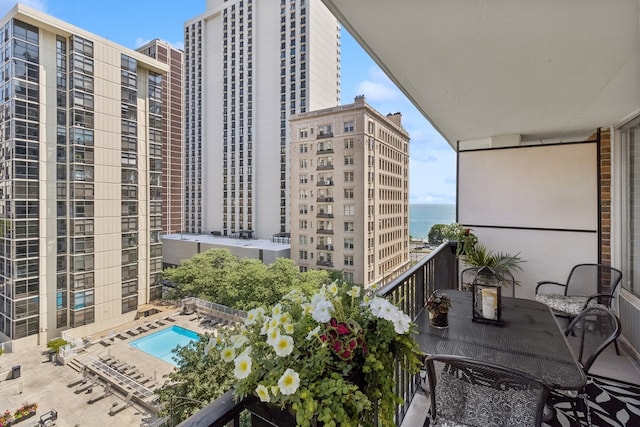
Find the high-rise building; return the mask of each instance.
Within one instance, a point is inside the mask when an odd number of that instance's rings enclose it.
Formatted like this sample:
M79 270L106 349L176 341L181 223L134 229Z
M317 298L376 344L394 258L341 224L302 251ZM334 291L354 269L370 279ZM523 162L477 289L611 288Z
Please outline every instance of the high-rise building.
M0 221L0 339L13 340L13 349L44 343L70 328L76 328L77 336L83 336L115 326L135 318L139 306L161 296L162 245L160 240L163 208L161 199L162 143L162 78L169 67L155 60L18 3L0 22L0 45L5 61L1 71L0 132Z
M184 229L182 223L184 211L183 204L184 183L183 178L183 158L182 153L184 144L183 113L184 100L183 95L183 51L175 48L165 41L155 39L135 50L169 65L169 70L163 81L162 98L162 117L163 121L162 130L163 139L162 150L162 165L161 186L163 206L162 229L163 234L179 233Z
M291 257L303 271L314 269L340 270L345 280L367 286L386 283L400 274L409 266L409 136L402 126L400 113L383 116L366 103L364 96L357 96L353 104L298 114L291 118Z
M202 233L226 236L268 238L289 233L289 150L288 119L292 114L339 105L340 66L339 62L340 40L339 25L336 19L319 0L208 0L206 12L185 23L185 230L192 233Z

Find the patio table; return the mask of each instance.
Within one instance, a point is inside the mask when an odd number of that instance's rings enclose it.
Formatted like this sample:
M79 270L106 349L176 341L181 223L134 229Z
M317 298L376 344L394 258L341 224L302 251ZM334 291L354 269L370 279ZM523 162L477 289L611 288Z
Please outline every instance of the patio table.
M563 332L560 328L555 317L547 306L532 300L502 296L502 326L472 322L472 294L467 291L447 290L443 291L452 299L452 306L449 312L449 327L442 330L429 326L428 310L424 309L416 319L417 329L416 339L422 351L428 355L437 354L445 354L469 357L512 368L532 375L553 389L578 390L586 384L586 377L571 350Z

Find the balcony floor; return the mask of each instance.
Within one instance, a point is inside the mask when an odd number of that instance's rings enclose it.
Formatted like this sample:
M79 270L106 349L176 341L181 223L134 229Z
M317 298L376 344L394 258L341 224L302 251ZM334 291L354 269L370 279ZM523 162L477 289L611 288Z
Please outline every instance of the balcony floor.
M640 384L640 367L638 359L634 359L628 347L620 342L620 355L616 354L614 346L610 345L599 357L593 365L590 373L601 376L616 379L634 384ZM424 425L429 405L427 397L424 393L418 393L412 401L401 427L419 427Z

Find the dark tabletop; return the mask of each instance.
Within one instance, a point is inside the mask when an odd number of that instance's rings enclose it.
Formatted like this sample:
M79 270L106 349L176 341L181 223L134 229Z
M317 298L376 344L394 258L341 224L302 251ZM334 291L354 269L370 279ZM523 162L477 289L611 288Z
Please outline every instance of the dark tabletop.
M443 292L451 297L452 307L449 312L449 327L445 329L434 328L429 325L428 310L423 310L416 320L418 331L416 339L422 351L428 354L449 354L474 358L505 366L531 374L550 387L557 389L579 389L585 385L586 378L569 347L565 337L554 316L546 305L530 300L502 296L502 326L472 322L472 297L471 292L447 290Z

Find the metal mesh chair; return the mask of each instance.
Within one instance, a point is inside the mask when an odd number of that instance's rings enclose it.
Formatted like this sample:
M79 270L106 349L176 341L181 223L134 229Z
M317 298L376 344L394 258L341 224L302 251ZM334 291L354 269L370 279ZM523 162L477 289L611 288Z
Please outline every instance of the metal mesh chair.
M600 304L611 308L617 286L621 282L622 272L616 268L599 264L578 264L572 268L567 280L566 284L550 281L541 281L537 284L535 299L549 306L557 317L565 317L570 321L578 315L586 307ZM620 355L617 342L615 342L616 353Z
M497 427L541 426L543 410L549 392L546 386L527 374L496 365L472 359L445 355L434 355L425 359L431 406L427 417L428 425L438 426Z
M565 331L570 343L575 349L575 353L584 372L588 374L593 364L603 351L621 335L621 327L619 319L612 310L604 306L595 306L584 309L578 316L574 318ZM575 403L579 403L589 426L592 426L586 391L583 389L575 392L555 391L575 399L571 402L577 420L578 418Z
M622 278L622 272L615 268L599 264L578 264L573 267L565 284L551 281L539 281L536 290L536 300L549 306L556 315L563 316L571 319L575 317L585 308L591 305L602 304L610 308L616 289Z

